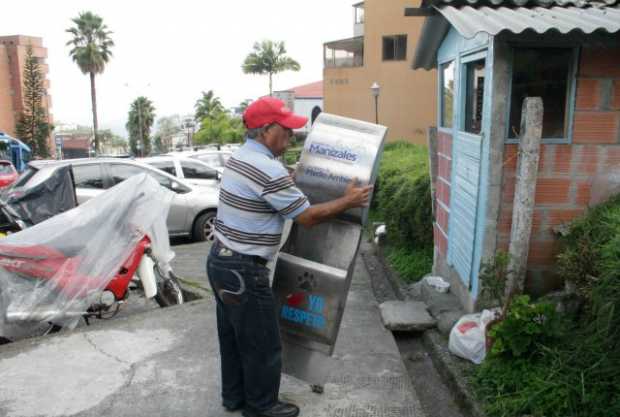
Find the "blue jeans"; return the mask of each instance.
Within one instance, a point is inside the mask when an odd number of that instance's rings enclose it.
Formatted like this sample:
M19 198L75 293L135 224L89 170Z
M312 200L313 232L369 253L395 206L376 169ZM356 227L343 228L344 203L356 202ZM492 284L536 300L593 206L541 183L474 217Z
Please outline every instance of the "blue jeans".
M222 396L224 406L236 407L242 404L257 411L267 410L276 404L279 394L281 367L281 344L274 297L269 284L269 269L255 262L247 256L228 251L223 256L220 245L215 242L207 259L207 274L216 298L217 310L217 322L221 359Z

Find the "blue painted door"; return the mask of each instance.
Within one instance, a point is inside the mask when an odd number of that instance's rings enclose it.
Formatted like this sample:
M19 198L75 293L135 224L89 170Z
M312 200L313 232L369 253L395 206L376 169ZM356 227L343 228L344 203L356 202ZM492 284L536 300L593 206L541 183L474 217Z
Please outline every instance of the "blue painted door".
M479 54L461 58L458 78L459 82L457 102L458 106L458 113L454 138L453 155L453 173L452 175L449 248L449 260L468 289L472 288L474 265L474 254L476 243L476 225L479 202L482 147L483 106L485 94L486 53Z

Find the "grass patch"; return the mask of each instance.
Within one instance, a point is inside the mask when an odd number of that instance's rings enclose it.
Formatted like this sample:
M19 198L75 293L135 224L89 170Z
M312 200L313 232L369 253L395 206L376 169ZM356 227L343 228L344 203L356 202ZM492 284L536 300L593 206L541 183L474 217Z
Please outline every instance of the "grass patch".
M388 245L385 250L386 258L391 266L398 274L404 283L410 284L418 281L431 271L433 260L433 253L432 248L411 249L404 247L396 247Z

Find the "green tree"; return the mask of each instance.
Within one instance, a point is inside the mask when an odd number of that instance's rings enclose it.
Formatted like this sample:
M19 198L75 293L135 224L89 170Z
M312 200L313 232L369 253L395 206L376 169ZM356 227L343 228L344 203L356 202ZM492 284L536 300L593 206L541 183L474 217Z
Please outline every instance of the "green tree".
M224 112L212 117L203 119L199 130L194 136L194 143L199 144L220 144L242 141L245 130L241 119L232 117L228 114Z
M75 26L65 30L74 37L66 44L72 47L69 55L78 66L83 74L90 74L92 108L93 118L93 128L95 140L95 149L98 154L100 150L98 131L98 125L96 99L95 75L103 72L105 67L112 55L111 48L115 45L110 36L112 32L108 30L101 17L91 12L82 12L77 18L71 19Z
M112 150L118 150L122 152L127 152L128 144L126 139L120 136L115 134L109 129L100 130L99 134L101 145L105 153L112 153Z
M251 99L246 99L241 102L238 107L238 111L241 113L245 112L245 111L252 101Z
M45 79L36 57L34 57L32 47L28 46L23 72L24 84L24 108L19 116L16 126L16 134L22 140L31 148L33 156L37 156L43 158L48 158L50 154L48 146L48 139L53 127L48 121L49 120L47 112L43 105L43 98L46 94L45 83Z
M154 145L156 153L164 153L169 151L172 147L172 139L182 131L182 125L180 115L173 115L159 118L157 122L157 131L154 137Z
M142 156L150 155L151 149L150 132L154 122L155 116L155 109L152 102L144 96L140 96L135 100L131 104L126 125L127 130L129 133L129 141L130 149L133 155Z
M245 59L242 65L243 72L247 74L257 74L261 75L265 74L269 74L269 94L272 95L272 79L273 75L286 70L299 71L300 67L299 63L286 55L286 50L284 42L274 42L270 40L263 40L265 41L254 43L253 50Z
M199 124L205 117L213 117L220 113L224 112L224 108L221 103L219 98L215 96L213 90L209 90L208 92L202 92L201 98L196 101L195 106L195 114L194 118Z

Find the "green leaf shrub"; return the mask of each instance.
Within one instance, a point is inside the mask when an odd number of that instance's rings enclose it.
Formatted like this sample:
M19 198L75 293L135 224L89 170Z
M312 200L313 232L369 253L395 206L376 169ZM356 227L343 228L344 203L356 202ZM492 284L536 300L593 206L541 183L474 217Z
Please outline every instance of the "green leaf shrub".
M602 274L604 268L602 255L604 246L608 244L617 234L620 229L620 194L609 201L590 210L587 215L577 219L570 224L568 234L560 239L564 247L558 257L557 269L559 274L567 280L575 284L578 294L587 300L591 299L593 286Z
M388 232L388 238L390 242L398 246L409 246L414 248L431 247L433 243L432 228L432 203L430 191L430 180L428 170L428 152L425 147L404 142L397 142L386 145L384 151L374 192L375 198L375 203L381 217L385 220Z
M536 354L541 345L547 345L558 337L560 333L560 321L553 304L549 303L531 303L529 295L521 295L513 299L504 318L490 329L489 335L494 341L490 354L499 355L508 355L514 357Z
M523 299L514 298L505 321L491 328L489 335L496 338L492 351L483 364L476 369L472 384L488 416L495 417L519 417L525 415L540 417L620 417L620 197L616 196L606 203L588 211L585 216L574 221L562 241L564 245L558 259L558 271L575 283L578 291L585 298L585 307L578 316L555 316L557 319L547 320L552 311L547 307L533 307ZM551 322L559 320L557 327ZM542 321L535 317L546 317Z
M431 271L433 257L432 206L428 168L428 152L426 147L405 142L395 142L385 146L373 195L371 210L374 219L386 222L388 246L386 252L387 258L392 266L406 282L414 282Z
M482 263L479 278L481 285L481 294L480 292L481 303L486 307L500 307L505 308L505 292L508 274L508 265L510 258L509 253L498 251L492 259L486 262Z

